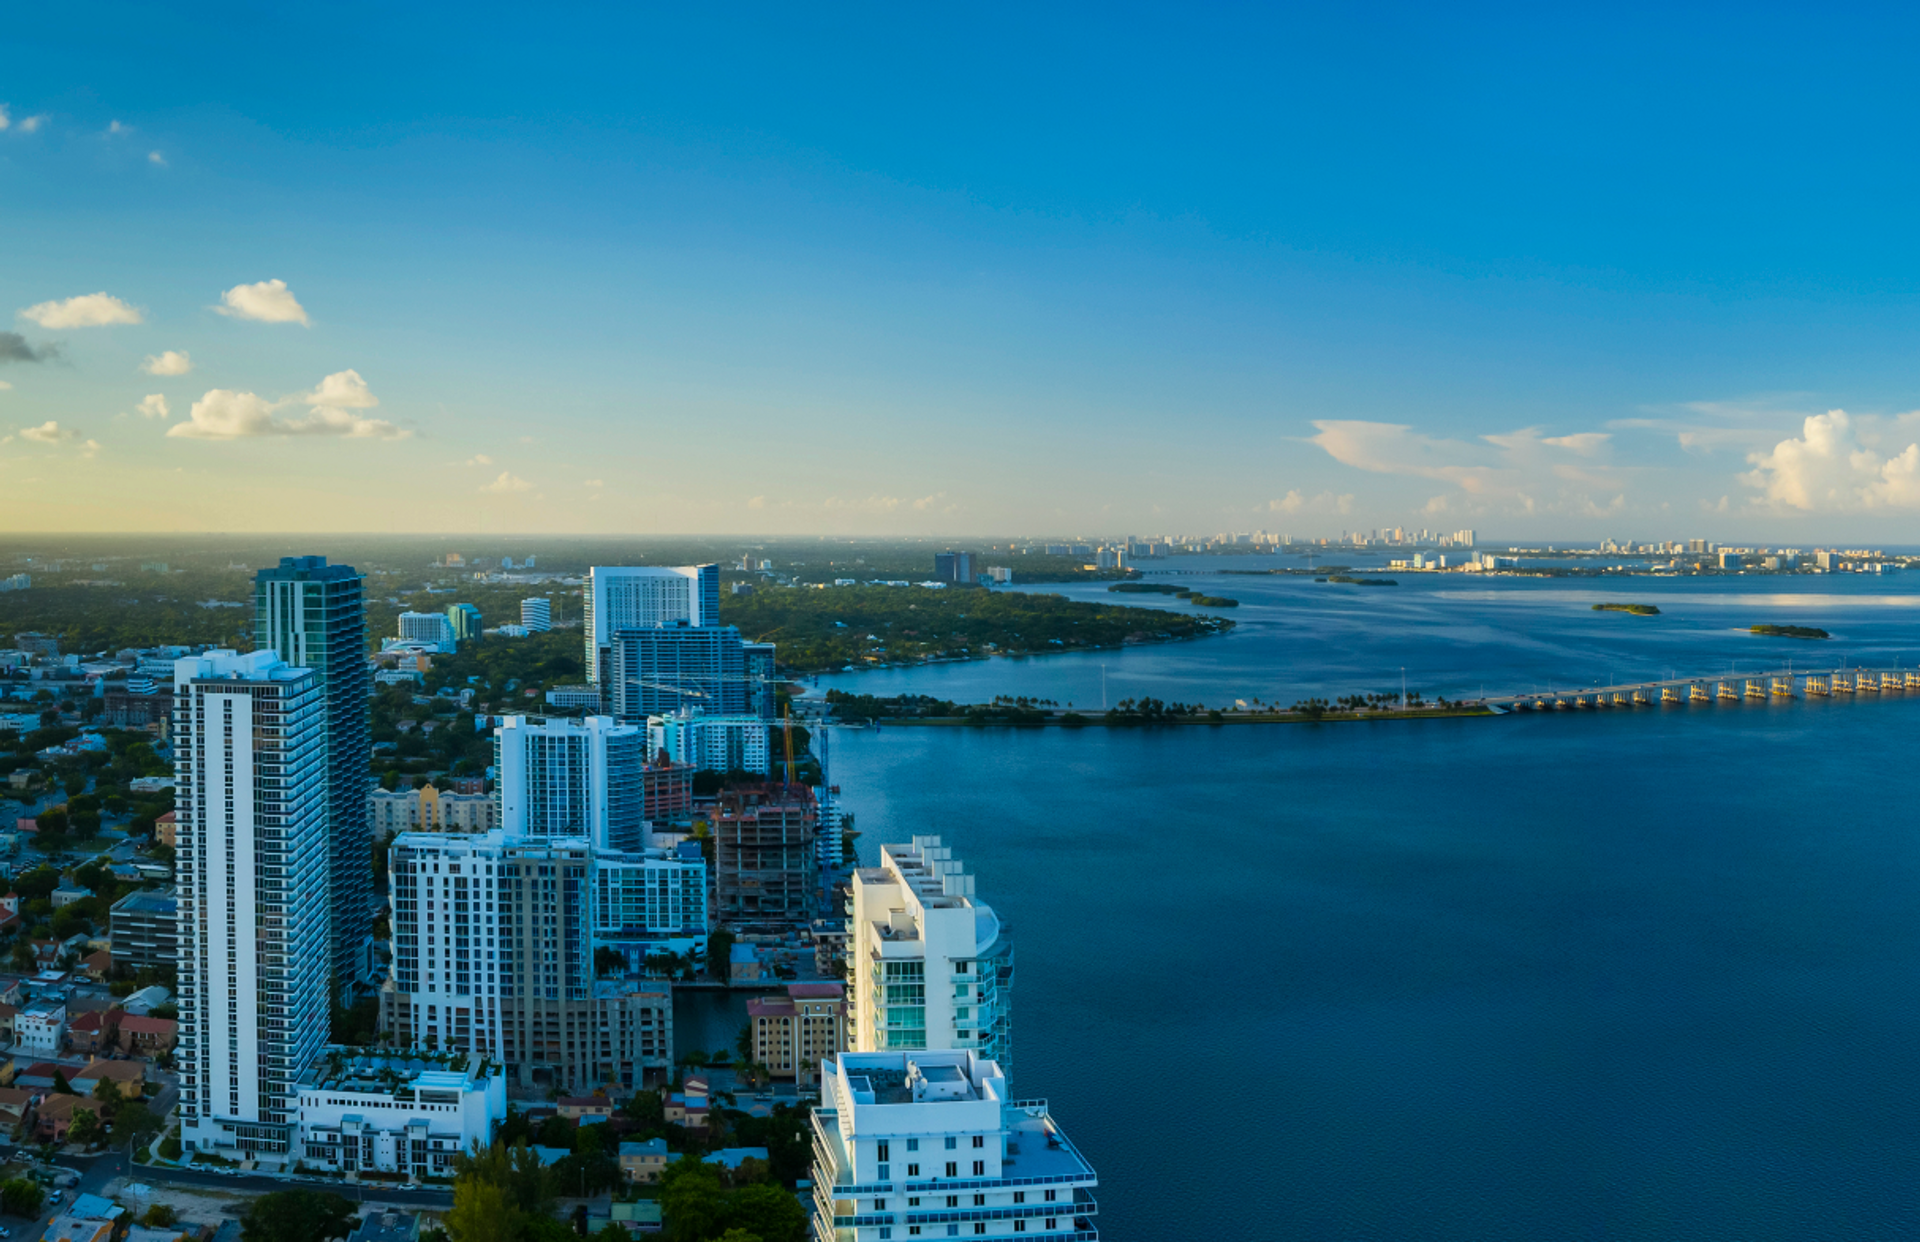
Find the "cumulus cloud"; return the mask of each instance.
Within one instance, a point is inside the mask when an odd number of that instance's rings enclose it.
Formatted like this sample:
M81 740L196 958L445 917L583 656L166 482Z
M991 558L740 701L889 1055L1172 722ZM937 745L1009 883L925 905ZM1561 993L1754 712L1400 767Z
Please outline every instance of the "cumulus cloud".
M478 489L485 493L506 494L524 492L531 489L532 484L504 470L496 479Z
M168 350L158 355L148 355L139 369L148 374L165 377L187 375L192 369L190 355L185 351Z
M289 323L310 324L309 317L283 280L274 279L251 284L238 285L221 294L223 305L213 308L219 313L240 319L270 323Z
M97 440L89 439L83 444L81 455L83 459L91 460L97 456L102 447Z
M135 409L142 417L164 419L170 417L170 409L166 398L161 394L147 394Z
M55 420L49 420L38 426L19 429L19 438L35 443L52 445L80 438L82 433L76 430L64 428Z
M48 361L58 356L58 346L50 344L34 346L18 333L0 332L0 364L17 362L32 363Z
M38 303L18 312L19 316L48 329L60 329L142 323L144 318L139 310L122 300L103 292Z
M1805 417L1800 436L1780 441L1768 452L1748 455L1754 470L1740 476L1743 483L1760 491L1752 502L1779 510L1796 510L1804 512L1920 508L1920 443L1911 443L1901 452L1885 456L1871 444L1879 439L1876 426L1861 427L1843 409Z
M312 390L272 402L254 393L214 389L192 404L188 420L170 427L167 434L171 437L223 440L281 436L320 436L369 439L403 439L412 435L389 422L354 413L379 404L358 372L349 370L328 375ZM306 414L282 414L283 410L302 405L309 407Z
M12 121L8 105L0 102L0 131L4 131L11 127Z
M22 118L18 123L19 132L31 134L36 132L46 124L50 118L47 114L36 114Z
M494 464L494 459L487 455L483 454L477 454L465 463L470 466L489 466Z
M829 511L851 511L883 513L896 511L903 502L898 498L881 496L876 494L862 500L847 500L837 497L829 497L823 502L822 509Z
M920 498L912 502L913 509L924 512L933 508L945 495L944 491Z
M583 482L583 485L590 488L601 488L605 486L604 480L598 479L588 479Z
M156 149L149 152L147 157L149 162L160 167L167 167L167 161L164 157L161 151Z
M1308 439L1344 465L1371 472L1447 482L1477 500L1520 500L1543 485L1572 485L1618 491L1626 473L1602 460L1612 437L1606 433L1581 433L1544 437L1538 427L1462 440L1434 438L1416 432L1411 426L1359 420L1317 420L1316 435Z
M111 120L106 133L110 136L127 134L133 132L133 127L116 120Z
M751 510L761 510L766 507L767 501L765 495L757 495L747 500L747 507Z
M1335 494L1328 491L1309 498L1296 489L1291 489L1283 497L1268 501L1266 511L1285 514L1314 513L1332 513L1345 514L1350 512L1355 498L1352 494Z

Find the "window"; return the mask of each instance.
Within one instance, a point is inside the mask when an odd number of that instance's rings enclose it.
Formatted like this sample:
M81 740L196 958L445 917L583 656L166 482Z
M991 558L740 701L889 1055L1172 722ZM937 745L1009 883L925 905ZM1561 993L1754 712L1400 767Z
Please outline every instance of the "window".
M976 1193L973 1197L973 1202L975 1206L984 1206L986 1202L984 1193Z
M1050 1231L1056 1228L1057 1218L1045 1218L1045 1228Z
M907 1176L910 1178L919 1176L919 1170L920 1166L916 1163L909 1163Z
M878 1166L878 1180L887 1181L891 1179L890 1166L883 1163Z
M984 1222L976 1222L974 1226L974 1233L977 1235L984 1235L986 1232L986 1226Z
M906 1149L910 1152L918 1151L919 1147L919 1140L916 1138L909 1138L906 1142Z
M1046 1202L1054 1202L1056 1199L1057 1190L1049 1189L1045 1191L1044 1197Z
M1013 1223L1014 1232L1024 1232L1026 1227L1026 1221L1023 1219L1016 1219Z
M1025 1191L1015 1191L1013 1194L1013 1202L1017 1204L1025 1203Z
M920 1197L916 1196L908 1197L908 1207L911 1208L920 1206Z
M945 1150L955 1150L957 1147L957 1137L953 1136L947 1136L944 1141Z
M881 1212L886 1210L886 1200L883 1198L878 1198L873 1201L873 1210L876 1212Z
M983 1176L985 1171L985 1162L977 1160L972 1163L973 1175L976 1177Z
M889 1148L889 1143L885 1141L877 1142L877 1161L885 1162L890 1159Z
M977 1149L984 1147L984 1136L980 1135L975 1135L972 1139L972 1146Z
M956 1162L946 1162L945 1167L945 1175L950 1178L958 1176Z
M950 1208L958 1207L958 1195L950 1195L946 1197L946 1206Z

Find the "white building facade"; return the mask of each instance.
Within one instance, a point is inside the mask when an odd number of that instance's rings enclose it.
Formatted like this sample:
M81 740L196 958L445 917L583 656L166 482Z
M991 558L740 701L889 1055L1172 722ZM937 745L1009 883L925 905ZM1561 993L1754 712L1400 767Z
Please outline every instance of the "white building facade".
M662 716L649 717L647 723L649 759L666 752L671 761L707 771L767 773L770 759L767 722L756 715L708 715L696 707Z
M637 852L649 845L642 784L646 755L645 730L600 715L581 719L510 716L495 731L495 771L500 827L512 837L557 837L590 836L598 847Z
M402 612L398 618L398 638L401 642L423 644L438 652L451 653L457 649L457 640L452 620L442 613Z
M293 1148L298 1077L320 1049L328 1027L329 917L327 770L323 695L312 670L284 665L272 651L216 651L178 661L174 672L180 1008L179 1045L182 1141L189 1150L225 1150L283 1159Z
M520 604L520 624L530 633L548 632L552 629L551 600L544 597L524 598Z
M469 1058L442 1065L401 1054L378 1054L359 1049L330 1049L299 1093L299 1158L309 1166L329 1171L402 1173L418 1178L452 1175L454 1158L477 1145L483 1150L491 1146L495 1126L507 1116L505 1080L499 1066Z
M1094 1170L1058 1127L1043 1100L1012 1101L1000 1066L971 1052L847 1053L821 1062L821 1102L812 1115L814 1145L814 1237L822 1242L876 1242L913 1237L978 1237L1090 1242L1097 1238Z
M974 897L974 879L936 836L915 836L909 845L882 845L880 867L858 869L853 874L846 955L850 980L850 1046L860 1052L918 1049L974 1051L1008 1071L1011 1052L1011 997L1014 964L1011 934L992 908Z
M612 635L621 629L642 629L674 624L702 627L719 624L719 577L717 564L679 567L591 567L583 594L586 668L589 682L598 682Z

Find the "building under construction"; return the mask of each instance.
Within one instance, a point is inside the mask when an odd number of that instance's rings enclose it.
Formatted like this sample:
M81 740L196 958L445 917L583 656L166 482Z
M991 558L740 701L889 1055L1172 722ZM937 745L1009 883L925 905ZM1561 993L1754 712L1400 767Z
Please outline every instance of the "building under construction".
M818 811L812 790L805 784L772 782L731 787L721 793L714 821L716 920L739 924L776 923L799 926L810 922L817 870L815 857Z

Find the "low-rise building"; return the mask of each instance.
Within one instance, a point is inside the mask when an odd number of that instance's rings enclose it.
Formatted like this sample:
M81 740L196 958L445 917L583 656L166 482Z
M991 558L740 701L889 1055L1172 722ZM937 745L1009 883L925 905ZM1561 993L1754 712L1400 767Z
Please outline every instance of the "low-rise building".
M15 1042L22 1052L50 1056L60 1053L66 1028L67 1014L65 1003L55 1000L36 1000L21 1009L15 1019Z
M120 1017L117 1026L119 1047L129 1055L151 1057L171 1050L177 1042L178 1024L177 1020L127 1013Z
M95 1053L113 1045L115 1038L115 1025L110 1019L115 1016L115 1011L90 1011L72 1015L67 1027L67 1045L73 1052L89 1054Z
M556 1101L556 1110L559 1117L577 1121L588 1118L602 1120L611 1119L615 1109L614 1101L603 1095L588 1095L590 1096L563 1097Z
M624 1176L630 1181L638 1183L656 1183L671 1157L665 1138L656 1138L651 1140L623 1142L619 1145L618 1159Z
M1011 1100L999 1066L971 1051L841 1053L821 1066L821 1105L813 1113L815 1236L853 1242L921 1236L1013 1237L1094 1237L1096 1173L1056 1124L1043 1100Z
M309 1070L309 1082L299 1089L299 1154L307 1164L333 1172L379 1171L421 1177L450 1175L454 1158L476 1144L483 1149L491 1145L495 1125L506 1117L505 1079L497 1065L459 1056L446 1063L402 1053L386 1054L360 1049L332 1048Z
M391 791L376 788L368 794L368 823L376 838L412 831L476 833L490 832L499 826L498 801L483 793L468 794L444 791L428 784L416 789Z
M754 1031L755 1060L773 1077L811 1083L821 1061L834 1056L845 1048L845 1005L843 984L831 982L788 984L786 996L750 999L747 1007Z
M127 894L109 908L112 966L128 973L176 965L178 957L177 903L173 894L164 891L142 890Z
M421 1235L420 1218L416 1215L388 1210L372 1212L362 1218L347 1238L345 1242L418 1242Z
M66 1215L55 1216L42 1233L43 1242L109 1242L113 1235L114 1222L107 1219Z
M153 835L156 843L170 848L175 848L177 837L177 825L176 812L169 810L155 820Z
M35 1107L34 1136L44 1142L65 1143L76 1113L83 1109L98 1115L100 1107L98 1102L83 1096L62 1093L45 1095Z
M144 1062L136 1060L106 1060L96 1059L72 1075L71 1082L75 1090L91 1096L101 1081L111 1082L123 1097L130 1098L139 1096L144 1088L146 1067Z

